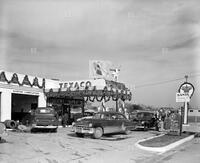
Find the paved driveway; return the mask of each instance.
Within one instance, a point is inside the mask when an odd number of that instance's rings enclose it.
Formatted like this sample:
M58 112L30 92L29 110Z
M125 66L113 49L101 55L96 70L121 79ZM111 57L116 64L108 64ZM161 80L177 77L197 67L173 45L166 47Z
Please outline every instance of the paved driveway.
M151 157L156 155L153 153L144 151L139 149L134 145L138 140L152 136L154 135L149 132L138 131L134 131L129 135L124 135L104 136L101 140L93 139L89 137L81 138L76 137L74 133L71 132L70 128L59 128L57 133L29 133L9 132L5 143L0 143L0 162L5 163L44 163L57 163L76 162L80 163L85 162L97 163L99 162L103 163L110 162L116 163L118 162L122 163L131 162L141 162L147 158Z

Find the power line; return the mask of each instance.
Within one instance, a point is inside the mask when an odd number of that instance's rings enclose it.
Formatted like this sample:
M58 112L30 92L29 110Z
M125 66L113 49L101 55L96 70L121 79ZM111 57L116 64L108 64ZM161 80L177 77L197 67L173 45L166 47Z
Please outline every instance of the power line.
M199 77L200 75L200 74L198 75L190 75L188 76L193 78L194 77Z
M136 85L135 88L139 88L144 87L153 86L163 84L170 83L171 82L183 80L185 78L179 78L171 80L157 82L153 83L149 83L140 85Z
M178 81L185 79L184 77L180 78L169 80L152 83L149 83L140 85L136 85L135 88L139 88L151 86L159 85L173 82ZM200 74L198 75L187 75L192 78L197 77L199 77L200 75Z

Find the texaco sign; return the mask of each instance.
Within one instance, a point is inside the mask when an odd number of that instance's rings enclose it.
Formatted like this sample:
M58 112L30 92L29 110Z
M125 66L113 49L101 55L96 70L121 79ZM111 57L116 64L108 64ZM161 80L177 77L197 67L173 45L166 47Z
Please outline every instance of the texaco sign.
M190 99L191 98L194 92L194 87L191 83L185 82L179 87L178 93L179 92L180 93L184 93L189 95Z

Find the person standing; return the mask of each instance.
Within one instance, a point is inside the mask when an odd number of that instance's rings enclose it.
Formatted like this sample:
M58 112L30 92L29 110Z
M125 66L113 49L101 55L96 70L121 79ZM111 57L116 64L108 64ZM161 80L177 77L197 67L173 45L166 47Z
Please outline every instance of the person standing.
M158 131L159 131L159 121L157 113L154 115L154 116L155 130Z
M130 118L129 113L126 107L124 110L125 117L129 120Z
M68 115L66 111L62 117L62 126L65 127L66 127L66 126L68 123Z

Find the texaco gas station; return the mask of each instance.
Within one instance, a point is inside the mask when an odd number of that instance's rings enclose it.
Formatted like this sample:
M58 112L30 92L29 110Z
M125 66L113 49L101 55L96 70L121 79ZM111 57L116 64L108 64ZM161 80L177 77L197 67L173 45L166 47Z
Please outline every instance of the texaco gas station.
M117 102L120 98L123 101L127 100L131 100L131 93L129 89L125 85L125 84L114 81L102 79L96 79L73 81L62 81L42 78L34 76L22 74L0 70L0 121L11 120L20 120L33 109L37 107L56 106L56 110L60 107L64 108L73 107L82 107L82 114L84 111L84 105L86 101L95 102L103 102L112 101L116 103L116 112L118 108L117 106Z

